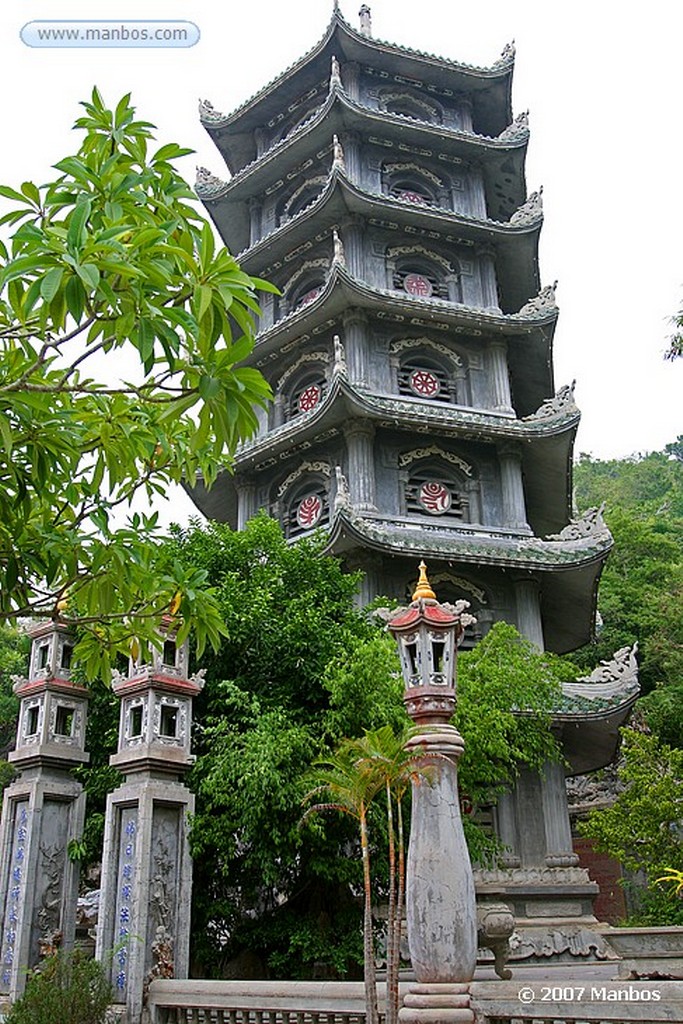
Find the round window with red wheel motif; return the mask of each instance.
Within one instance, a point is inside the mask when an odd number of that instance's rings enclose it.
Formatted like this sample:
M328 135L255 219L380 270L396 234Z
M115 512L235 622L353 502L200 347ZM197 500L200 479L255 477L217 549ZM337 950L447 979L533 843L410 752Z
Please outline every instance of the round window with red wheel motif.
M410 190L401 190L398 194L398 198L412 203L421 204L425 204L426 202L425 198L417 192Z
M317 384L311 384L302 391L297 400L297 408L300 413L305 413L310 411L318 405L322 396L322 388Z
M435 515L443 514L448 511L451 505L451 492L441 481L427 481L421 485L418 495L419 504L429 513Z
M307 292L301 297L299 301L298 306L303 306L313 301L321 291L321 286L316 286L318 287L313 288Z
M439 381L435 374L430 371L423 369L416 369L410 374L409 381L409 385L414 394L424 398L433 398L437 396L441 390L441 386Z
M432 284L427 278L422 275L414 273L406 274L404 281L404 288L409 294L420 297L430 297L433 291Z
M299 526L303 529L309 529L315 526L321 517L323 509L323 504L321 498L316 494L309 494L302 499L298 506L296 514L296 519Z

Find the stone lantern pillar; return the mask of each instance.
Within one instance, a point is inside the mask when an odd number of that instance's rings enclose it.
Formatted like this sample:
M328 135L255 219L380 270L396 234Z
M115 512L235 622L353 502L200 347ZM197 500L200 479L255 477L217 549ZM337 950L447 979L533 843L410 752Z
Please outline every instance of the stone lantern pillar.
M18 779L5 790L0 828L0 912L2 916L2 934L0 940L0 993L14 1000L23 993L28 969L36 965L40 958L59 947L70 948L74 940L79 866L68 858L68 841L81 838L86 800L81 784L71 777L72 769L90 760L84 749L88 690L71 681L72 638L65 624L47 621L28 630L32 641L28 679L21 679L14 685L20 704L16 749L7 755L18 771Z
M194 761L189 749L193 698L203 689L201 674L188 677L188 644L177 645L171 632L164 635L161 649L153 651L151 665L130 661L128 676L116 676L111 686L121 701L118 750L109 762L124 773L124 784L108 796L102 870L102 885L96 956L105 961L112 956L112 980L116 1002L127 1007L127 1024L140 1023L147 986L154 977L187 978L189 967L191 864L187 834L187 820L194 808L194 798L181 779Z
M474 621L464 610L468 605L465 601L452 605L438 603L427 579L425 564L421 562L419 581L410 606L394 611L387 624L398 645L405 687L404 701L408 713L418 728L409 745L423 752L424 760L431 770L428 779L414 785L409 846L406 871L406 907L409 951L418 984L411 985L398 1016L403 1024L425 1024L475 1020L469 1005L469 984L475 972L477 948L477 924L474 881L460 814L457 774L457 763L464 749L462 739L450 720L456 705L455 675L457 646L466 625Z

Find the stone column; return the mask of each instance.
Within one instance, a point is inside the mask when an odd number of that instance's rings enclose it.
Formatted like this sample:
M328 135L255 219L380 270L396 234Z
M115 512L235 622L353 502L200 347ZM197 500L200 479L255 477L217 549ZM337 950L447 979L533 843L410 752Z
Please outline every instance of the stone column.
M540 651L544 651L544 640L540 607L540 597L538 581L531 577L514 579L514 586L517 615L517 627L520 633L532 642Z
M375 483L374 442L375 430L373 425L369 420L359 419L348 423L344 429L348 453L348 480L352 505L357 509L367 511L376 511L376 488Z
M260 240L262 232L262 224L261 220L262 210L262 202L260 198L256 197L251 197L248 202L250 218L250 245L254 245Z
M529 530L526 516L524 492L522 479L521 456L516 448L504 448L499 451L499 459L501 474L504 526L508 528Z
M512 405L507 360L507 343L503 340L491 342L489 347L491 372L491 379L493 395L493 408L497 411L510 413L514 412Z
M340 139L343 147L346 175L353 183L360 184L361 178L360 136L355 132L346 131L341 134Z
M479 264L481 287L481 304L484 309L500 312L495 261L495 251L489 247L482 247L477 252Z
M481 495L479 480L472 480L468 479L465 485L469 506L469 519L472 524L482 524Z
M364 225L361 218L353 216L344 219L341 224L346 262L350 274L359 280L364 280L365 276L364 249Z
M141 1024L146 986L156 976L187 978L189 970L189 941L192 868L187 837L187 821L194 808L194 798L181 779L191 765L190 738L193 699L203 687L201 675L188 678L188 644L177 647L171 633L161 637L162 649L153 652L151 664L130 663L128 677L118 676L111 686L121 701L118 751L109 762L124 773L124 783L107 798L101 896L96 956L111 966L115 1004L127 1007L127 1024Z
M353 384L368 385L368 356L367 327L368 323L366 314L360 309L350 308L343 314L344 334L344 343L349 381Z
M244 530L249 519L256 513L256 487L254 482L240 478L236 483L238 510L238 520L237 527L238 531Z
M29 629L32 642L29 678L18 682L14 689L21 701L16 748L7 757L19 771L18 779L5 790L1 823L0 888L0 910L2 917L0 993L13 1001L23 994L27 973L44 956L59 947L70 949L74 943L76 906L78 891L78 865L68 857L68 841L82 836L86 800L81 784L71 777L71 770L90 759L84 750L88 691L72 682L70 669L73 641L66 626L49 621Z
M350 99L357 103L360 98L360 65L356 62L347 62L342 65L342 82L343 88Z
M573 867L579 864L579 857L574 853L566 790L564 769L562 763L550 762L544 767L542 792L545 827L546 849L545 863L549 867Z

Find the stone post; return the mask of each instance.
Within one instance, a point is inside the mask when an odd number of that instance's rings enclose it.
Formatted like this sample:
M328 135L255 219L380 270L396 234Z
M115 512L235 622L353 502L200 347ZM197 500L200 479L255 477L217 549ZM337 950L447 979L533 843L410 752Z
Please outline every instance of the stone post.
M14 689L21 701L16 747L7 757L19 771L18 779L5 790L1 825L0 904L2 919L0 993L15 1001L23 992L28 969L57 947L72 948L74 939L78 880L78 864L68 858L68 840L81 838L85 811L85 796L81 785L70 776L73 768L90 760L84 749L88 691L71 681L71 655L74 644L66 625L49 621L29 629L32 645L28 679L19 680Z
M192 873L186 822L194 807L194 797L181 780L193 761L190 751L192 700L204 686L200 675L188 677L188 644L177 647L172 634L164 634L162 650L153 652L151 665L130 662L128 677L118 675L111 686L121 701L118 751L109 762L124 773L124 783L108 797L102 870L102 886L96 956L106 962L111 956L115 1003L126 1007L128 1024L140 1024L147 987L154 977L186 978L189 972L190 897Z
M522 473L521 454L515 446L503 447L499 452L503 505L504 526L513 529L529 530L526 514L525 500Z
M514 411L512 407L507 359L507 345L504 339L491 342L490 349L494 410L502 412L510 413Z
M455 606L438 603L426 577L426 567L421 563L420 578L410 607L396 610L388 620L388 627L398 644L405 686L404 703L418 730L408 745L421 755L429 776L413 786L411 830L406 870L406 908L409 950L417 982L410 987L398 1016L402 1024L439 1024L443 1022L474 1022L474 1015L469 1006L469 984L475 972L477 948L477 923L474 881L460 814L457 773L457 764L465 746L456 728L449 723L455 707L456 644L472 617L462 613L468 602L458 602Z

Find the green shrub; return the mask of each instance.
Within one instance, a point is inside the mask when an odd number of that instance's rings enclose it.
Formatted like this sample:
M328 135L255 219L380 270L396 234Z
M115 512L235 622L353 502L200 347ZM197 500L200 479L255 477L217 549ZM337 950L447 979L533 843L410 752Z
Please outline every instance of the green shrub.
M112 990L104 965L77 951L68 953L60 952L44 960L29 976L24 996L14 1004L5 1019L5 1024L104 1024L107 1011L112 999Z

